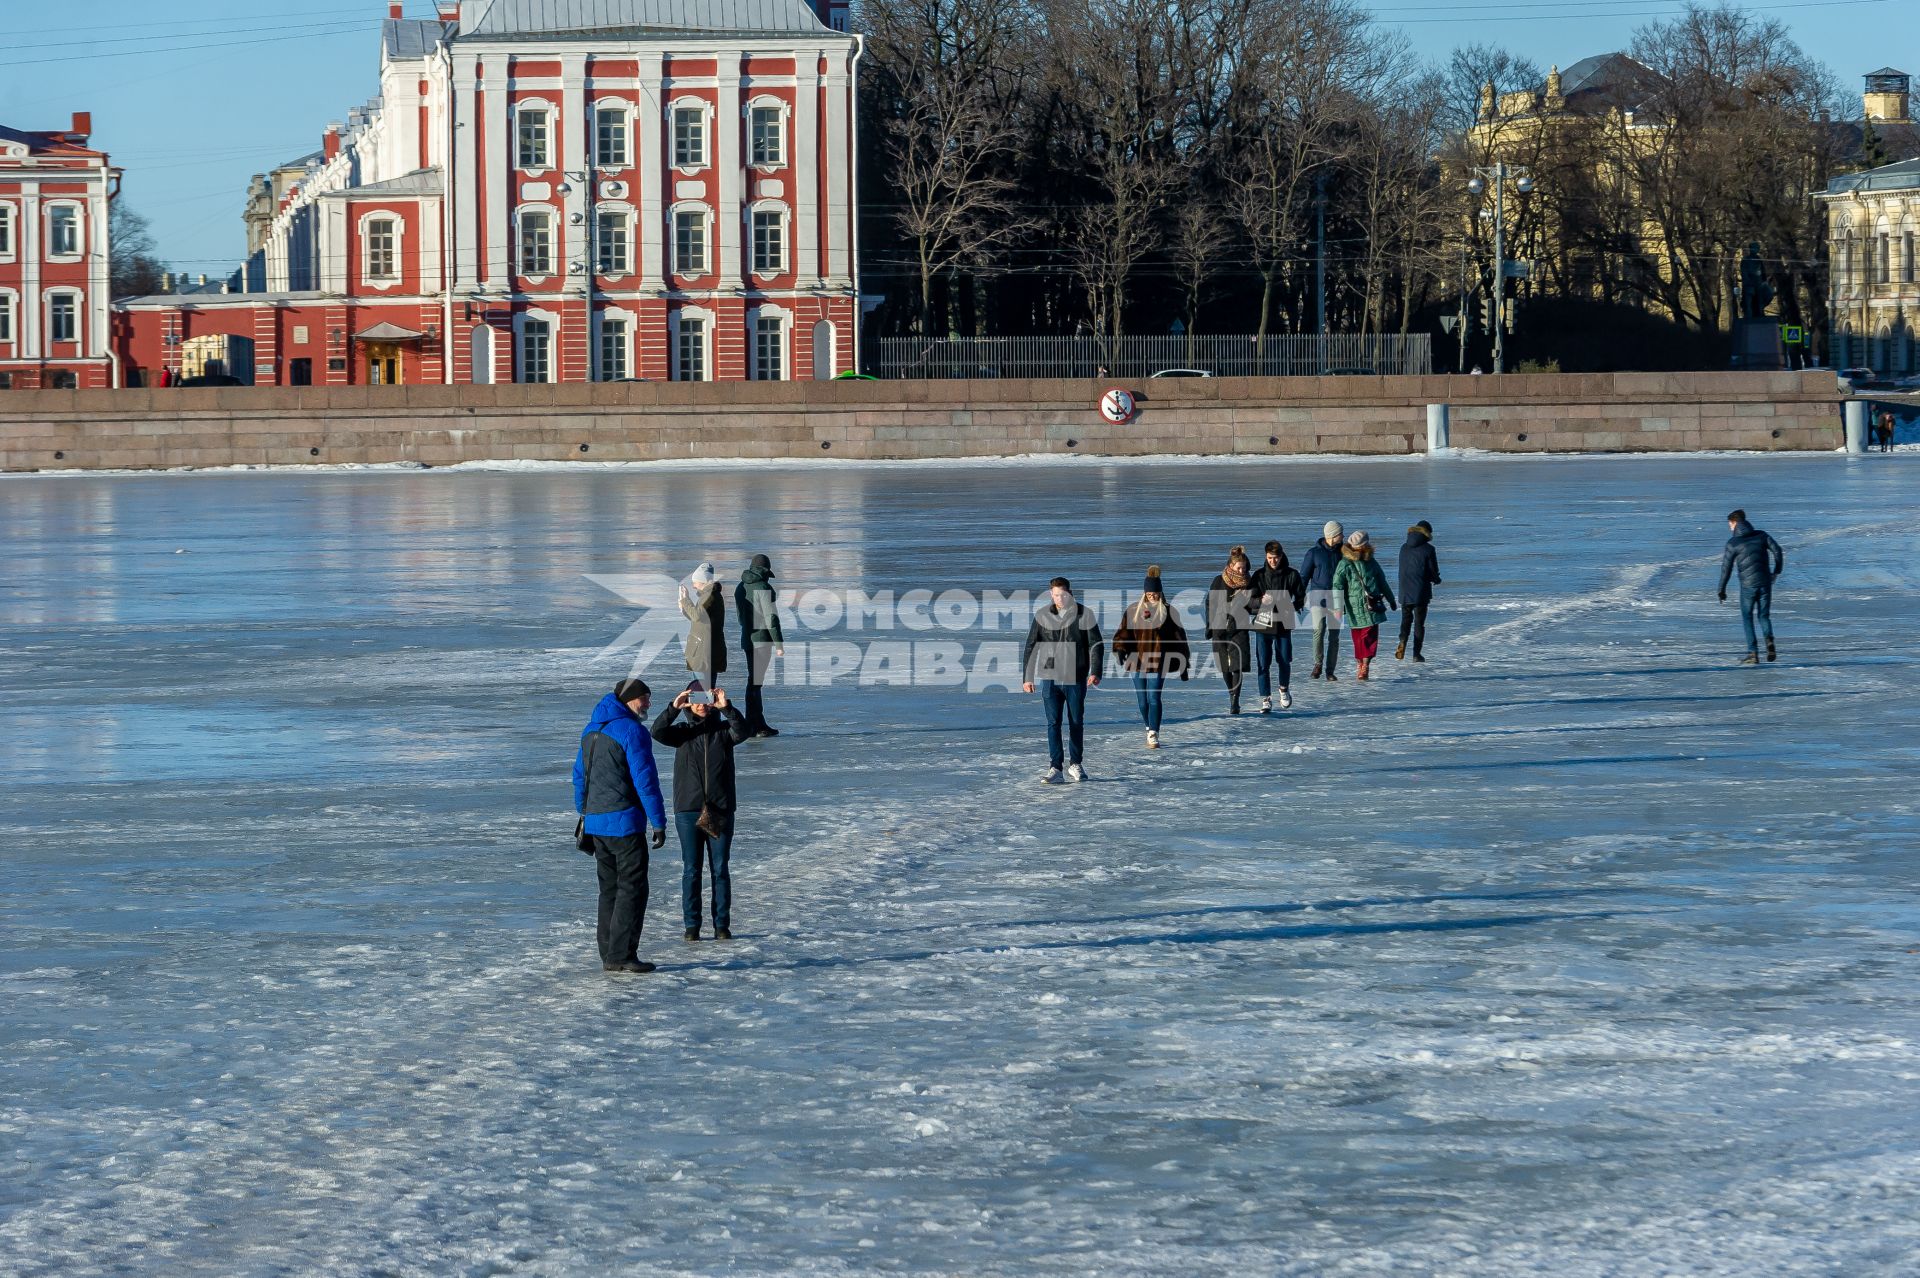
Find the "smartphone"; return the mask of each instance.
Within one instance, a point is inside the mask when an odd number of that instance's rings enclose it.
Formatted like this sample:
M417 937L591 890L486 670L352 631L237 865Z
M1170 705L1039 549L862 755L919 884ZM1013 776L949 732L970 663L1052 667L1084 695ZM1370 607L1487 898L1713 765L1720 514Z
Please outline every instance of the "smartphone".
M706 690L688 692L688 704L709 705L713 703L712 691Z

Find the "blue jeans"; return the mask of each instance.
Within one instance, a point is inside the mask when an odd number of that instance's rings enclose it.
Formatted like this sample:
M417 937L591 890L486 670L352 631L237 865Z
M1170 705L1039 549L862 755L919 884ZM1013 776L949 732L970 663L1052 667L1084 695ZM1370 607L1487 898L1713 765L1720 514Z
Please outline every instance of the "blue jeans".
M1755 624L1757 619L1760 632L1770 646L1774 640L1770 617L1770 586L1763 586L1751 592L1741 591L1741 612L1746 641L1750 653L1757 653L1758 649L1756 638Z
M690 930L698 929L701 921L702 861L706 861L711 870L713 922L716 928L730 928L731 883L729 865L731 834L715 837L698 828L699 811L675 813L676 826L682 852L683 927Z
M1070 763L1082 763L1086 688L1084 681L1062 682L1042 679L1037 686L1047 720L1050 767L1057 769L1063 767L1063 750L1061 728L1061 717L1064 710L1069 726Z
M1271 696L1272 690L1269 677L1269 666L1278 661L1278 686L1283 689L1289 689L1292 655L1292 631L1280 631L1272 633L1254 632L1253 637L1253 660L1257 675L1259 695L1264 698Z
M1133 677L1140 713L1147 729L1156 732L1160 729L1162 720L1162 696L1165 679L1164 674L1149 675L1136 673Z

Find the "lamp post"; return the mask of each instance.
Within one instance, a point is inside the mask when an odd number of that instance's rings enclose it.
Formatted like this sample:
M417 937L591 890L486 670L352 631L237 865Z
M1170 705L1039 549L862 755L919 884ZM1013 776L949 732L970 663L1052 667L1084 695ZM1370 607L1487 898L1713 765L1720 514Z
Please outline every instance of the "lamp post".
M1513 179L1517 192L1524 197L1533 190L1533 180L1526 170L1500 162L1488 167L1475 167L1466 188L1477 197L1485 192L1490 181L1494 192L1493 225L1495 259L1492 303L1493 337L1493 373L1504 373L1504 337L1507 325L1505 292L1509 265L1504 255L1504 194L1508 179Z

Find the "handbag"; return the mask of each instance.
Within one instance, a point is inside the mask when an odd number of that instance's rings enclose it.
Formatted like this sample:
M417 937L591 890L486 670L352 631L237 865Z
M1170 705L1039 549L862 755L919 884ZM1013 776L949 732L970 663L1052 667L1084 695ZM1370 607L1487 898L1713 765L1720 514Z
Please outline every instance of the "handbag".
M584 816L577 819L574 835L575 846L579 851L591 855L595 853L593 837L584 831Z

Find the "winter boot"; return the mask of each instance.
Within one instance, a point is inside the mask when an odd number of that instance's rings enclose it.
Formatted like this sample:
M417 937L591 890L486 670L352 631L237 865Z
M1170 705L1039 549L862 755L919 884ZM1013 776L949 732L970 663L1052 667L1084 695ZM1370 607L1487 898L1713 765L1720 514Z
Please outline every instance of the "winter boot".
M1750 652L1742 657L1739 664L1746 665L1751 664L1756 666L1759 662L1759 658L1757 652Z
M718 941L728 941L732 939L732 935L730 928L722 926L716 926L714 930L714 939Z
M686 928L683 933L683 939L689 942L699 941L700 937L700 933L698 928Z
M1060 768L1049 768L1042 778L1043 784L1050 785L1057 785L1062 783L1062 773Z
M1310 674L1310 678L1316 680L1322 678L1322 666L1316 663L1312 668Z
M1406 642L1402 639L1395 648L1395 656L1396 660L1404 659L1406 652Z
M1085 771L1080 763L1069 763L1066 772L1066 777L1069 782L1078 783L1083 782L1087 779Z
M1261 714L1270 714L1272 710L1272 699L1269 697L1262 697L1261 701L1260 710Z
M1361 681L1367 681L1369 677L1370 663L1369 659L1361 659L1358 663L1357 679Z
M1236 693L1230 695L1230 706L1229 711L1230 715L1237 716L1241 713L1241 708L1238 694Z
M1293 703L1290 691L1284 687L1279 690L1279 704L1282 709L1290 709Z
M1324 674L1324 679L1329 682L1337 682L1338 680L1336 675L1330 669Z
M1776 650L1773 640L1769 637L1766 647L1766 660L1773 663L1776 659Z
M1156 749L1160 748L1159 735L1157 731L1149 729L1146 733L1146 743L1148 748L1152 749Z

